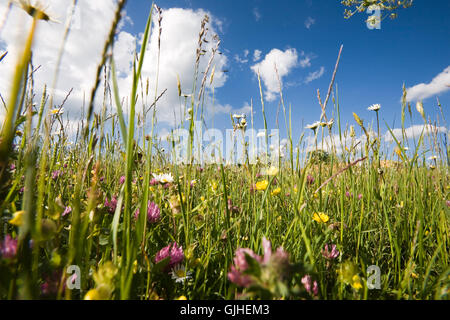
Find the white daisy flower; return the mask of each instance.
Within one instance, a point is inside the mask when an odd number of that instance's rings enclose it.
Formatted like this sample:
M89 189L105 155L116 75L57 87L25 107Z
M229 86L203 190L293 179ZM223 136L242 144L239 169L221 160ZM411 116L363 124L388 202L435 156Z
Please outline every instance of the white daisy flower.
M185 266L183 265L178 265L174 267L170 273L172 275L172 279L174 279L176 283L183 283L191 278L191 272L186 272Z
M160 183L164 184L168 183L172 183L174 180L173 175L169 173L170 174L158 174L160 175L153 174L155 180Z
M381 106L380 104L375 104L371 106L367 109L370 111L376 111L380 110Z
M309 129L315 130L322 124L318 121L310 125L307 125L306 128Z

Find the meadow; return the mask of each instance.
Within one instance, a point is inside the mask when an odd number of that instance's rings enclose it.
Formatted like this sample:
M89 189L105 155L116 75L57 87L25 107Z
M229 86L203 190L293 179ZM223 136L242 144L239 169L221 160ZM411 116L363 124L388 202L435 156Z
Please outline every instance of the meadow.
M34 92L31 53L36 27L50 19L42 9L23 5L34 20L16 66L10 92L3 103L7 113L1 128L0 153L0 299L136 299L140 300L297 299L444 299L450 299L449 234L450 203L449 148L419 103L414 107L407 103L405 90L402 106L402 132L399 138L388 126L393 143L390 147L380 137L379 115L386 111L377 104L370 107L378 125L374 129L354 113L355 123L341 124L338 94L334 81L339 65L340 52L328 92L323 101L319 92L317 108L323 112L318 122L308 126L298 141L292 136L292 126L296 124L280 90L281 114L286 126L287 147L284 157L270 158L260 155L256 161L250 161L248 155L240 165L221 161L207 164L194 162L196 125L203 119L203 99L206 83L214 78L214 56L220 44L219 38L206 70L198 69L208 24L207 16L199 28L199 44L194 78L199 80L189 96L183 98L185 118L177 126L188 131L187 161L173 161L175 140L164 146L156 132L158 97L142 109L141 104L152 97L141 74L150 32L165 32L151 27L153 19L158 19L158 7L153 6L143 36L143 44L134 61L131 90L126 100L120 95L111 48L125 2L120 0L97 72L96 82L84 107L84 118L75 134L69 135L63 116L64 104L56 105L50 90ZM421 114L425 125L420 138L412 142L406 137L405 124L415 111ZM253 123L243 115L230 115L230 124L239 136ZM313 134L316 149L302 154L305 136ZM265 117L264 100L260 81L261 95L251 107ZM96 109L94 98L103 94L103 105ZM98 92L103 81L111 91ZM110 99L114 113L105 112ZM178 83L179 96L186 90ZM151 126L142 126L147 116ZM276 126L265 121L265 129Z

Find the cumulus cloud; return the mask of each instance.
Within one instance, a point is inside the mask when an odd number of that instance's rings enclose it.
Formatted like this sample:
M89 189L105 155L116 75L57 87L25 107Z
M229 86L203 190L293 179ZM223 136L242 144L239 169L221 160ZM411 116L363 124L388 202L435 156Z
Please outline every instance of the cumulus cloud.
M260 60L261 58L262 51L261 51L257 49L254 51L253 58L253 62L256 62Z
M75 88L65 109L73 114L79 114L82 103L83 93L89 94L93 86L97 66L101 59L101 53L110 28L108 21L112 21L115 9L115 2L111 0L87 1L79 1L73 26L66 45L60 69L58 85L55 89L55 104L60 103L70 89ZM57 57L63 38L66 20L69 15L72 1L67 0L59 1L41 1L42 5L56 22L40 22L38 26L33 49L33 63L35 67L41 66L38 71L34 73L35 83L35 91L39 93L45 84L52 85ZM3 27L0 37L0 50L8 51L8 54L0 64L0 92L7 100L10 87L10 80L16 64L16 59L22 50L24 40L31 25L32 18L20 8L14 5ZM7 2L3 0L0 4L0 16L3 16L7 9Z
M167 89L157 105L157 117L159 122L173 124L176 118L180 120L180 110L185 100L178 97L177 80L178 74L182 87L183 93L190 94L194 83L194 72L200 25L206 13L211 17L207 35L208 43L204 43L205 55L200 58L198 88L215 44L212 38L220 28L221 22L205 11L175 8L171 8L163 11L161 46L157 96ZM62 101L68 91L75 88L65 107L66 111L73 116L80 116L84 94L87 100L94 83L96 68L101 59L101 53L111 25L116 7L116 0L78 0L78 26L70 31L60 69L59 81L55 90L55 103ZM44 84L51 85L54 73L55 63L64 32L64 25L72 0L48 1L41 1L60 23L48 22L40 22L33 50L33 66L42 66L35 74L35 92L41 92ZM14 6L0 34L0 51L9 51L8 55L0 64L0 92L6 99L10 81L15 65L14 59L20 51L32 19L21 9ZM118 72L118 80L121 98L129 97L132 78L132 65L133 53L142 43L143 34L135 35L119 29L114 48L114 56ZM153 19L153 30L143 66L142 75L143 82L149 81L149 95L147 105L152 103L156 91L158 44L157 19ZM210 70L215 66L215 72L213 86L218 89L226 83L227 75L221 71L227 63L226 54L216 55ZM4 14L7 4L3 0L0 4L0 17ZM122 27L131 21L129 17L125 15L121 24ZM142 107L142 101L138 101L138 106ZM206 83L210 85L208 76ZM99 94L99 100L104 96Z
M311 18L313 17L308 17L305 21L304 23L306 28L309 29L310 29L313 24L315 23L315 19Z
M299 65L297 51L294 49L286 49L284 52L278 49L273 49L265 56L264 60L251 67L251 70L256 74L259 72L266 88L265 97L267 101L274 101L276 98L276 93L279 92L279 84L275 68L276 65L281 83L282 83L284 77L290 73L293 69Z
M447 129L444 127L439 127L432 125L415 125L405 129L406 139L415 139L419 138L423 131L424 132L424 136L433 133L446 133ZM392 129L394 135L397 140L402 140L402 128ZM388 131L385 135L384 140L387 142L394 142L394 140L391 133Z
M421 83L407 89L407 101L412 102L410 101L415 101L424 100L428 98L450 90L450 66L449 66L439 74L429 83Z
M177 86L177 76L179 77L183 93L190 94L194 84L195 60L201 21L207 13L210 17L210 24L207 38L209 42L204 44L203 48L206 52L200 61L199 70L205 72L210 58L212 49L215 45L211 38L216 34L217 20L208 13L202 10L195 10L176 8L171 8L163 11L161 47L158 82L158 94L167 89L166 93L159 101L157 107L158 121L174 125L176 120L180 120L182 114L181 110L184 105L184 100L180 102ZM158 67L158 33L153 31L143 67L143 79L149 79L150 92L155 92ZM213 86L218 89L225 84L227 77L225 73L221 71L227 65L227 58L225 54L220 55L216 54L212 67L215 66L215 72ZM124 87L131 82L131 64L127 76L121 79ZM204 75L200 72L197 86L198 88ZM206 83L209 88L209 75ZM120 91L122 95L129 93Z
M325 71L325 68L322 66L320 69L314 72L310 72L307 77L305 81L306 85L307 84L322 77Z

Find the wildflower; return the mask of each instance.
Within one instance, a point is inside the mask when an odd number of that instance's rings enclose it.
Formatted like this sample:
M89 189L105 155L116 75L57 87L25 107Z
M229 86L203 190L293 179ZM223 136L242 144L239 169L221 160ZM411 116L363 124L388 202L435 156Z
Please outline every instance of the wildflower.
M195 187L196 183L197 185L197 180L193 179L195 180L193 180L190 182L190 186L191 188Z
M275 254L272 254L271 244L269 240L262 238L262 244L264 252L264 256L262 257L254 253L251 249L245 248L240 248L236 250L235 257L233 260L234 264L231 268L228 274L228 279L239 286L244 287L249 287L254 281L250 275L244 274L249 267L246 256L248 256L263 266L273 265L274 272L279 272L281 277L285 271L289 263L289 259L288 255L281 247L276 250Z
M52 174L52 178L55 182L62 174L63 173L59 170L55 170L57 171L53 171Z
M178 300L186 300L188 299L184 296L181 296L176 299Z
M157 175L153 174L155 180L162 184L173 183L174 179L172 175L172 174L168 173L170 174L159 174Z
M178 265L174 267L170 273L172 277L173 281L174 279L176 283L183 283L191 278L191 272L186 272L185 266L183 265Z
M309 129L313 130L314 131L319 127L320 123L321 122L316 122L310 125L307 125L306 128Z
M62 115L64 112L64 110L59 108L54 108L56 109L53 109L50 111L51 115Z
M270 183L266 180L262 180L264 181L257 182L256 185L256 190L259 191L265 191L267 188L269 184Z
M349 198L353 196L352 193L351 193L347 191L345 195L348 199Z
M72 208L69 206L67 206L62 214L63 217L71 213L72 212Z
M25 211L19 211L15 212L12 219L8 221L10 222L9 223L15 226L21 226L23 223L23 217L25 213Z
M240 127L241 129L245 129L247 126L247 122L245 118L242 118L240 122Z
M247 116L244 114L240 114L242 115L236 114L235 115L234 113L233 118L238 119L244 118Z
M318 295L318 285L317 281L314 281L313 283L311 276L309 275L305 275L301 280L301 281L305 288L307 292L316 296Z
M61 278L61 271L55 271L50 275L51 276L47 275L44 277L44 281L41 285L40 287L41 291L41 294L46 297L57 294L59 285ZM76 278L76 274L75 273L72 277L72 282L75 282ZM65 281L63 284L63 288L65 288Z
M89 290L86 294L84 298L84 300L108 300L110 297L110 292L107 287L103 286L102 286L97 287L97 288Z
M117 199L114 195L111 199L111 201L108 201L108 198L105 198L105 202L104 205L108 210L109 213L114 213L116 209L117 205Z
M15 257L17 253L17 246L18 242L16 239L12 239L12 238L9 234L5 236L3 243L0 243L0 256L3 258L7 259L11 259Z
M279 195L281 193L282 189L279 187L277 188L271 192L271 195L274 196Z
M169 266L167 267L172 268L183 261L184 257L184 255L182 247L178 247L176 242L174 242L173 245L169 245L160 250L156 255L155 259L155 263L157 263L165 259L170 257Z
M381 106L380 104L375 104L371 106L367 109L370 111L376 111L380 110Z
M121 176L119 180L119 184L121 185L125 183L125 176Z
M446 206L449 207L450 207L450 200L447 200L446 202Z
M417 279L420 277L415 273L413 272L412 271L411 276L412 278Z
M327 259L330 260L336 259L340 254L339 249L338 251L335 244L332 244L331 247L331 251L329 251L329 247L327 243L322 251L322 256Z
M313 218L313 220L319 223L325 223L329 221L329 216L324 213L314 213Z
M361 194L360 195L359 193L358 198L360 201L363 197L363 195Z
M429 157L428 160L433 161L433 160L437 160L437 156L434 155L434 156Z
M147 219L149 223L153 223L157 222L160 218L160 208L154 203L150 201L148 201L147 214ZM139 215L140 211L140 209L138 208L135 213L135 219L137 219Z
M334 123L334 119L332 119L325 124L331 129Z
M358 275L354 275L352 278L352 282L351 285L355 290L359 290L362 289L363 286L362 286L360 277Z

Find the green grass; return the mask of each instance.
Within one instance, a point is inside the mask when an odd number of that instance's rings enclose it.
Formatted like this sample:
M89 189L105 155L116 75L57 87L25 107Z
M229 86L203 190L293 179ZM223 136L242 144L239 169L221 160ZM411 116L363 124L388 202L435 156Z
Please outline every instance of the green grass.
M135 59L129 118L125 121L113 60L108 54L113 38L106 44L83 129L71 145L64 129L57 137L49 134L64 122L45 92L39 105L33 107L28 70L35 25L43 22L36 16L14 76L12 89L7 102L8 112L2 127L0 145L0 219L0 243L9 236L18 241L13 255L4 252L0 257L0 299L77 299L90 298L113 299L176 299L182 296L192 299L234 299L238 297L280 299L449 299L450 274L449 261L449 205L450 183L447 161L439 160L432 169L426 162L428 154L438 154L442 160L450 154L436 133L424 131L412 150L412 157L403 151L408 142L405 137L400 141L392 134L399 153L390 153L390 146L371 136L358 148L358 140L341 124L338 98L326 111L330 93L337 93L333 77L325 103L319 102L325 118L327 113L335 115L336 125L315 128L316 148L338 128L339 141L333 141L331 160L301 159L293 150L302 145L303 135L298 142L292 136L291 110L288 114L280 91L290 155L279 163L277 173L271 176L260 175L267 167L262 164L228 165L198 165L193 162L181 165L168 161L171 151L162 152L156 133L157 115L153 107L151 134L139 145L134 138L139 134L135 128L136 112L140 97L148 96L141 85L141 73L152 21L150 13L140 54ZM249 248L262 257L264 251L263 237L271 241L274 254L268 263L247 256L247 275L254 285L242 289L228 278L237 248ZM96 114L93 103L103 67L112 68L111 82L116 112ZM185 282L177 282L171 277L168 258L156 263L155 258L159 250L175 242L182 247L184 256L181 264L190 275ZM186 112L192 114L189 124L189 156L194 152L195 119L203 121L205 79L199 89L194 86L191 100L186 99ZM81 268L81 290L69 290L65 285L70 264ZM381 289L369 290L367 268L373 265L380 267ZM134 220L135 211L146 212L148 200L160 208L160 219L152 224L143 213ZM175 178L171 184L152 184L152 174L169 173ZM318 285L318 294L308 293L301 281L308 274ZM335 259L326 259L322 253L326 244L335 244L339 254ZM114 35L124 1L120 1L110 34ZM281 246L289 256L289 264L274 253ZM319 223L313 219L315 213L324 213L330 220ZM265 128L272 126L265 118L264 101L260 83L261 102ZM113 197L117 199L117 208L106 207L105 200ZM382 166L382 160L400 160L395 167ZM268 187L255 191L255 184L267 179ZM402 110L402 127L404 132L406 101ZM200 71L197 62L193 78L197 79ZM362 132L369 131L359 119ZM22 221L12 220L20 214ZM112 124L112 132L104 128Z

